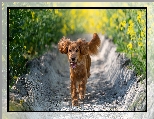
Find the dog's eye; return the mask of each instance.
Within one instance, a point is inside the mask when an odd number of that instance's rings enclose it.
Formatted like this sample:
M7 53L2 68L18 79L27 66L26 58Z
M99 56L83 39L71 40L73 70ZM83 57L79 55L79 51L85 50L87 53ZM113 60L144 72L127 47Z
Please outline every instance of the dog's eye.
M78 52L78 49L75 51Z
M71 52L71 50L68 51Z

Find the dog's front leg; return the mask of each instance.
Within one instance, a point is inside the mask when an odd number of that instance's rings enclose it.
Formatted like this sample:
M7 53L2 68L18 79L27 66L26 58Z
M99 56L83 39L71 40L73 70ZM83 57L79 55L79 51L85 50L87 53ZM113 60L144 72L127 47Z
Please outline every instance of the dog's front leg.
M78 102L77 93L76 84L76 80L75 82L72 78L71 81L71 90L72 104L74 106L78 106Z
M87 76L85 76L81 81L79 85L79 97L81 100L85 98L86 86L87 80Z

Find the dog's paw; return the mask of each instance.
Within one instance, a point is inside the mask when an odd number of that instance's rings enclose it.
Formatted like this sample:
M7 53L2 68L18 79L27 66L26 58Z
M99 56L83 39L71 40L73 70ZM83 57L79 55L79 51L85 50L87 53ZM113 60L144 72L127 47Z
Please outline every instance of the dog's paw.
M78 100L73 100L72 102L72 106L78 106L79 105Z
M86 97L85 96L80 94L79 95L79 99L82 100Z

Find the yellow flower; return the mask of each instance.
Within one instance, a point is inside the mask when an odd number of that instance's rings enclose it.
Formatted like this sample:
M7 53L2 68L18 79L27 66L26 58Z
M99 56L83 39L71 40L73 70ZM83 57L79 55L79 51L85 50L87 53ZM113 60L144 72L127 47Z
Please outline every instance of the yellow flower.
M126 21L123 21L122 24L123 27L127 26L126 25Z
M137 14L140 19L142 15L142 12L141 11L137 11Z
M131 39L131 40L135 38L136 34L132 26L129 26L127 30L127 34L130 35Z
M137 39L140 40L142 40L142 38Z
M29 53L27 54L31 54L31 51L30 50L26 51Z
M20 100L20 104L23 104L24 100Z
M126 25L126 21L122 21L121 23L120 21L120 30L124 30L123 29Z
M32 18L33 20L34 18L35 13L33 12L31 12Z
M132 49L132 43L129 43L127 46L128 49Z
M130 18L129 23L130 24L134 23L133 22Z
M26 49L26 46L24 46L24 49Z
M127 31L127 34L130 34L130 29L128 27Z
M145 20L142 19L141 22L143 25L145 22Z
M143 31L146 32L146 27L144 27Z
M133 21L131 20L129 20L129 23L130 27L133 27L134 25Z
M136 39L135 34L131 35L130 34L131 40L132 40Z
M142 30L140 34L141 36L142 38L144 36L144 32Z
M13 79L17 80L18 77L16 76L14 76Z
M125 27L126 25L126 21L122 21L120 24L120 26Z
M71 10L71 12L72 16L76 15L76 11L75 10Z
M138 42L138 46L143 46L143 43L142 42Z
M58 9L55 9L55 14L58 14Z
M137 11L137 19L140 23L141 21L141 17L142 15L141 11Z
M72 23L71 28L72 31L73 29L74 31L75 27Z

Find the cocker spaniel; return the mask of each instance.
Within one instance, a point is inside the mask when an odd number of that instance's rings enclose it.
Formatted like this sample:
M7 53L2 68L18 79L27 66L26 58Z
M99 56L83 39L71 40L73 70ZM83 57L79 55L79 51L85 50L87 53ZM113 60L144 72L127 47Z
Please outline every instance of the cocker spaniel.
M71 90L72 104L73 106L77 106L78 104L78 95L81 100L84 99L85 95L87 79L90 77L90 72L91 60L90 55L95 55L98 53L98 49L100 45L100 41L101 42L99 37L96 32L95 34L94 32L92 40L89 42L86 41L81 39L77 39L77 41L70 41L70 39L64 37L59 41L58 46L59 51L63 54L67 54L69 63L70 63L70 74L71 86L70 84Z

